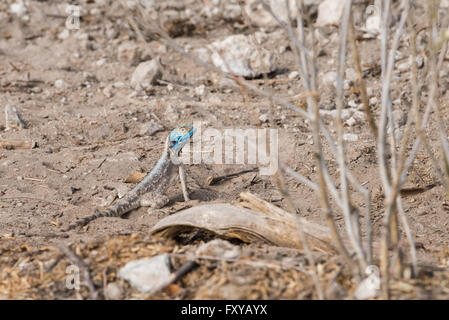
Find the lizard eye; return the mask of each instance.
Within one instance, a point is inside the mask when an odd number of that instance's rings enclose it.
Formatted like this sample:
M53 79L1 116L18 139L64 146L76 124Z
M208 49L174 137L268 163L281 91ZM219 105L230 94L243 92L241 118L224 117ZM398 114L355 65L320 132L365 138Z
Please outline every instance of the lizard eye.
M173 141L172 139L170 142L172 147L174 146L181 141L182 137L183 136L179 136L179 135L175 137Z

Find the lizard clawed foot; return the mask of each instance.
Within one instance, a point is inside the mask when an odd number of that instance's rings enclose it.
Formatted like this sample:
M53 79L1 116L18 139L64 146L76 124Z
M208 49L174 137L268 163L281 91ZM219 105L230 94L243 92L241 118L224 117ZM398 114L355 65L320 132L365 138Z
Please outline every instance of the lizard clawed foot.
M170 199L167 196L163 195L159 195L155 200L154 195L146 194L141 197L140 202L140 206L143 207L149 207L150 210L158 209L162 208L169 203Z

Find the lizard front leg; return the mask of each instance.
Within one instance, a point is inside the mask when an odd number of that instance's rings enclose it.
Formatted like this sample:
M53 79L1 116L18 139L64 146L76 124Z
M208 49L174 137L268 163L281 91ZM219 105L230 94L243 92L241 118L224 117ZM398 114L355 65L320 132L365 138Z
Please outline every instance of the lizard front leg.
M191 201L190 200L189 195L186 182L186 178L185 171L182 165L180 165L179 168L179 174L183 195L185 202Z

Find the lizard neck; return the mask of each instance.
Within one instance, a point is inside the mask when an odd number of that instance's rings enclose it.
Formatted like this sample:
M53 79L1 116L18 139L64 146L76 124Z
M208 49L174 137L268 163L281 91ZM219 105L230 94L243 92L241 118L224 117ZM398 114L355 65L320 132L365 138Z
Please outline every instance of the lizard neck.
M174 172L174 165L171 160L170 156L171 152L169 148L169 143L168 138L163 151L159 159L155 165L140 183L133 190L135 194L140 195L145 193L149 191L155 191L164 189L170 180Z

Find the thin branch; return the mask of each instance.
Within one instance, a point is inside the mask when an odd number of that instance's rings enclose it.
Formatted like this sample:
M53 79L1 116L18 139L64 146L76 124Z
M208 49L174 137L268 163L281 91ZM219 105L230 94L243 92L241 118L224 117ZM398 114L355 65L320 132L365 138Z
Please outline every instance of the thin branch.
M338 139L338 147L337 159L339 166L340 174L340 178L343 208L343 214L345 218L345 223L349 238L358 258L360 270L365 270L366 266L367 266L365 256L361 244L358 240L359 228L359 224L355 225L353 223L352 215L354 214L352 207L348 186L346 171L345 148L344 133L342 117L342 113L344 100L343 93L343 85L346 62L346 53L348 32L352 0L347 0L345 4L344 13L340 28L339 57L337 61L337 76L336 85L337 96L336 100L337 108L337 114L336 123Z
M59 246L60 250L64 253L71 262L75 264L80 268L82 269L84 277L84 281L89 290L91 298L95 301L98 297L98 293L96 289L89 271L88 267L81 258L72 251L68 246L61 242L58 246Z

